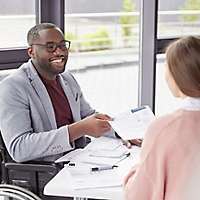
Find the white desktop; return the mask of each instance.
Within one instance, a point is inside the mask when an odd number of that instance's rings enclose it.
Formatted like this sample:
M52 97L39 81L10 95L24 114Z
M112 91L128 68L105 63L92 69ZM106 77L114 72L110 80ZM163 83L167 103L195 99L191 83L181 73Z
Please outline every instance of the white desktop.
M122 158L118 158L114 155L120 148L124 150L126 148L121 144L121 140L117 139L110 138L104 137L100 137L102 138L94 139L82 152L72 153L72 156L68 155L63 159L70 160L71 166L67 165L45 186L43 194L53 196L72 197L100 199L119 200L123 200L123 192L122 183L124 178L134 164L138 163L139 159L139 154L141 150L139 147L133 146L131 150L126 149L130 154L130 155L126 153ZM90 166L101 169L103 163L104 167L108 161L112 166L117 165L118 167L112 169L106 170L101 170L96 172L96 169L92 171ZM112 153L110 159L108 156L105 158L101 157L99 152L103 150L102 149ZM81 162L77 162L81 158ZM95 152L97 157L94 156Z

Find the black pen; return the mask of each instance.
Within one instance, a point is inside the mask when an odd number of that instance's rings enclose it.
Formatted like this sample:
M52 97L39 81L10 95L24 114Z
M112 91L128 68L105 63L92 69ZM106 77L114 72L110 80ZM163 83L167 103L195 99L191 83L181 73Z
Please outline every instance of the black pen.
M71 166L75 166L75 163L70 163L67 165Z
M93 172L97 171L108 170L112 169L116 167L119 167L115 165L111 166L99 167L97 167L91 168L92 173Z
M127 153L125 153L125 158L130 156L132 154L129 152Z
M122 157L118 162L117 160L116 164L122 161L131 155L131 153L129 152L125 154L124 157Z

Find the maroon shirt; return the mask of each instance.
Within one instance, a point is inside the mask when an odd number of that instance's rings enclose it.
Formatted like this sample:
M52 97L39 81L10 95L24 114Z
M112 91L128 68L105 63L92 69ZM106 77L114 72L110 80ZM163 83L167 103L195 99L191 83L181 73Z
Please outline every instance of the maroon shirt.
M58 128L64 125L68 125L72 123L73 121L73 119L71 109L67 98L63 90L57 76L56 80L47 80L41 77L42 81L44 84L46 88L51 99L52 104L54 109L57 126Z

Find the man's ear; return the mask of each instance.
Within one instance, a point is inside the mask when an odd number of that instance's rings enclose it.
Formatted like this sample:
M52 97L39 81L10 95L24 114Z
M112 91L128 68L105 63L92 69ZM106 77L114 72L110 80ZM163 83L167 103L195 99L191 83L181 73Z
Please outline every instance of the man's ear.
M34 52L32 47L28 47L27 49L28 55L32 58L34 58Z

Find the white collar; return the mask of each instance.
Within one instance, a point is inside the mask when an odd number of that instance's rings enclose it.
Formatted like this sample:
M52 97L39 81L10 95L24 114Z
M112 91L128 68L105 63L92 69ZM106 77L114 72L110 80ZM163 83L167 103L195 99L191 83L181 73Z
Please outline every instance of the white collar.
M184 98L183 100L180 108L187 110L200 110L200 98L188 97Z

